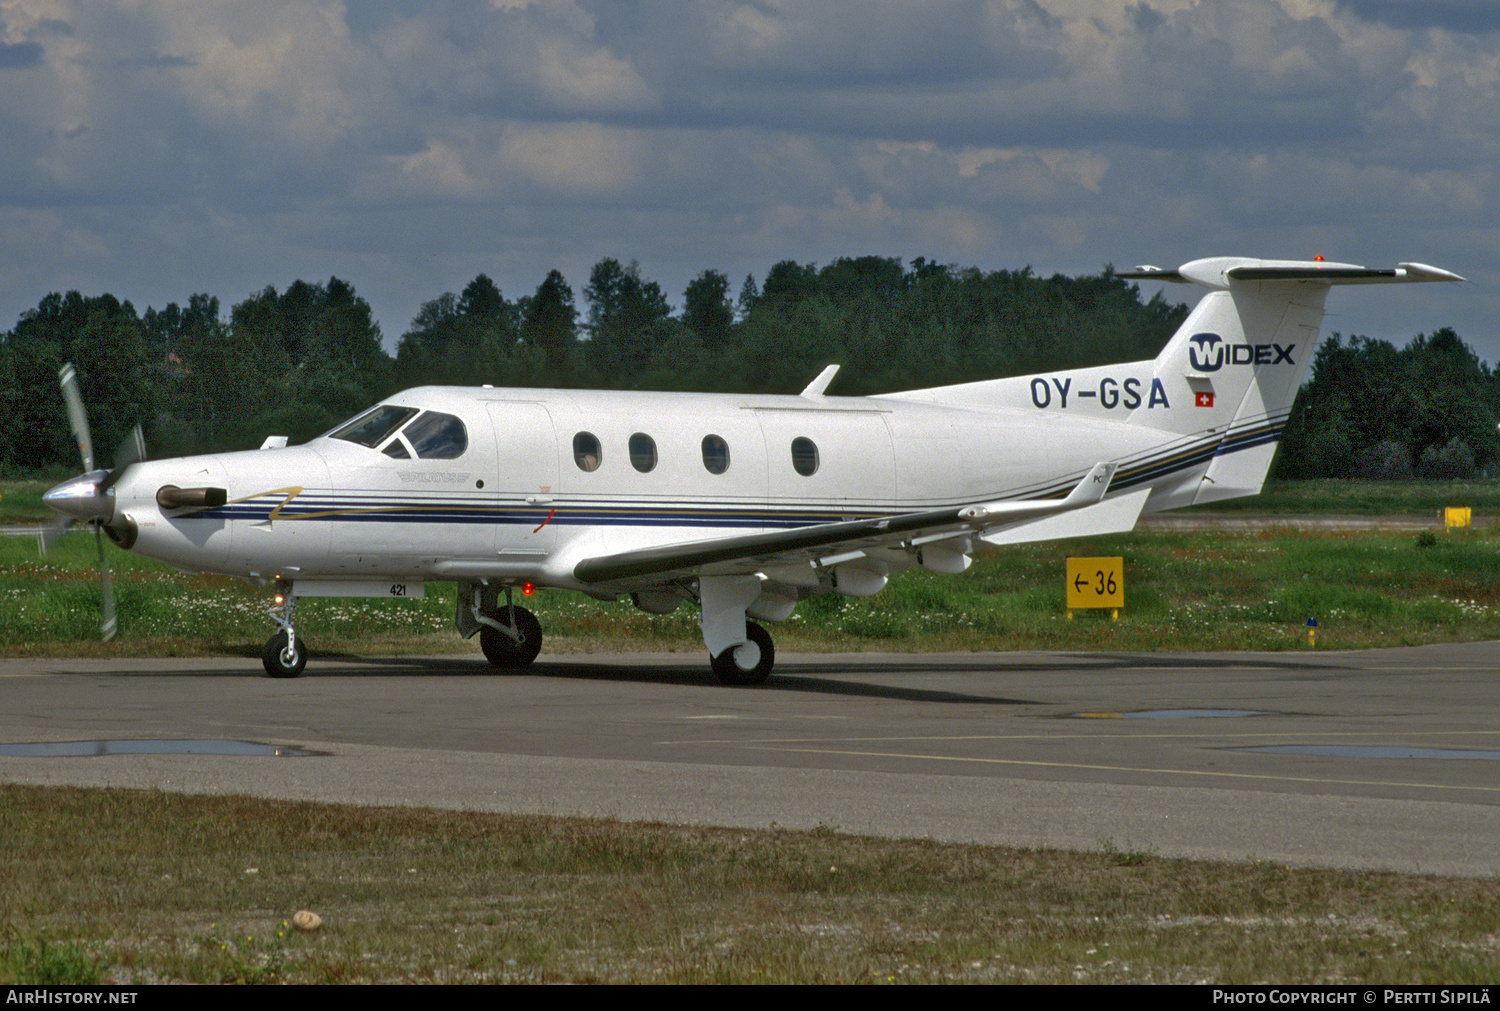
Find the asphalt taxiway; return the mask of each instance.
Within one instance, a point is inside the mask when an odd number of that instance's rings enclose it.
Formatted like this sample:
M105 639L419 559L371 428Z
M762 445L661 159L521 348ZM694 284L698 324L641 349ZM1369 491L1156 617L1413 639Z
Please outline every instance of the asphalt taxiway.
M477 656L316 660L299 680L269 680L254 659L52 659L0 661L0 782L134 787L345 802L596 816L747 827L829 827L848 832L1073 849L1115 848L1221 860L1263 859L1299 865L1500 877L1500 643L1370 651L1195 654L1016 653L783 655L770 684L750 689L717 686L698 653L543 657L523 675L497 675ZM127 741L145 754L100 743L88 757L27 754L26 744ZM221 741L266 742L316 752L302 757L213 753Z

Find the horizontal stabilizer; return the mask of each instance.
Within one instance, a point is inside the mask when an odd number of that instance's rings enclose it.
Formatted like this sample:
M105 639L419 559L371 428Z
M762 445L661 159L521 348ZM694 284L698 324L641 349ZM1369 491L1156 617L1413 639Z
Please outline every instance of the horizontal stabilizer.
M1227 289L1232 282L1283 281L1311 281L1332 284L1401 283L1443 281L1454 282L1466 280L1455 273L1420 263L1404 262L1393 268L1369 268L1358 265L1325 261L1263 260L1239 257L1215 257L1191 261L1172 271L1144 265L1130 271L1117 272L1115 276L1125 280L1146 280L1164 282L1193 282L1212 289Z

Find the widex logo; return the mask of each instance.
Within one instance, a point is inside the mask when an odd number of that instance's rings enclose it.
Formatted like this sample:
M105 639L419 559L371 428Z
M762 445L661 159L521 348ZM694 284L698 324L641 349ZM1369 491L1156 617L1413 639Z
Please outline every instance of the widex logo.
M1220 335L1206 332L1193 335L1190 339L1189 355L1191 365L1196 370L1204 373L1217 371L1225 365L1295 364L1291 355L1296 345L1234 343L1226 343Z

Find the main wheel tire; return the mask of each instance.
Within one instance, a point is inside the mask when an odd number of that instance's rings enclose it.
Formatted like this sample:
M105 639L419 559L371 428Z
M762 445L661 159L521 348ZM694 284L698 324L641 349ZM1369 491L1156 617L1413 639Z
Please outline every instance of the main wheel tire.
M295 649L288 651L288 634L283 630L273 635L267 642L263 657L263 664L268 675L275 678L296 678L303 672L307 661L307 649L304 639L298 635L295 641Z
M748 642L758 650L758 657L753 666L747 669L740 666L735 657L736 652L744 647L733 647L711 658L711 665L715 674L723 684L737 686L759 685L765 682L769 676L774 663L775 653L771 634L755 622L746 622L746 635Z
M502 631L483 624L480 630L480 644L486 658L494 667L513 670L529 666L539 654L542 642L542 633L539 621L532 612L524 608L514 607L515 629L521 634L518 642ZM503 622L509 618L509 608L499 608L492 617Z

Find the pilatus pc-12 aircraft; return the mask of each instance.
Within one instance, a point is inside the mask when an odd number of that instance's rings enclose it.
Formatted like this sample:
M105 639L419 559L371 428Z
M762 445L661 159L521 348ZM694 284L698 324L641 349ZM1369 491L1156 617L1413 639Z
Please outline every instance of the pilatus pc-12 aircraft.
M484 654L497 668L522 669L538 656L542 633L535 616L512 599L517 588L573 589L604 600L624 596L655 614L696 603L713 672L726 684L762 683L774 666L773 638L758 622L785 620L800 600L822 593L873 595L894 572L914 567L961 574L978 546L1130 531L1141 514L1259 493L1316 338L1331 285L1463 280L1453 273L1411 262L1380 270L1333 262L1209 258L1171 270L1143 267L1117 277L1195 283L1209 290L1155 360L862 397L826 397L832 365L797 396L729 395L426 387L401 392L303 446L270 437L261 450L147 462L137 437L108 470L96 469L76 382L65 367L63 385L87 473L49 490L44 500L70 522L94 525L120 546L182 569L275 583L277 598L263 664L273 677L298 676L308 655L293 618L299 596L419 596L429 580L457 582L457 632L479 637ZM106 629L114 623L106 592Z

